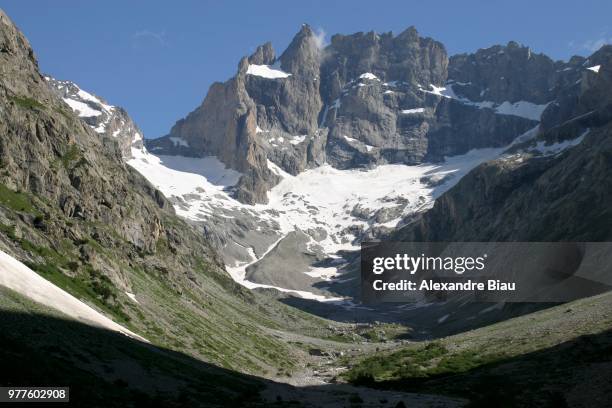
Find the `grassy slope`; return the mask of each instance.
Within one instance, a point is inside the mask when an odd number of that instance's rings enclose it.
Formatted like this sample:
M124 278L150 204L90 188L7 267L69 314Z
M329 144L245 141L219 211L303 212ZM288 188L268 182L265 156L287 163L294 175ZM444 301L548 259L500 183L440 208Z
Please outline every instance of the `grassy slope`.
M65 318L61 313L49 309L7 289L0 288L0 360L4 363L0 375L2 385L67 386L71 388L71 405L92 407L127 406L232 406L239 401L244 401L249 406L258 404L258 392L264 386L262 381L200 362L182 354L144 344L117 333L91 327Z
M417 343L388 352L381 352L357 362L343 376L350 382L377 387L440 393L471 398L475 405L486 405L498 400L498 404L510 406L534 404L555 406L576 405L589 400L594 406L603 406L609 401L612 386L608 379L612 372L612 292L594 297L580 300L431 342Z

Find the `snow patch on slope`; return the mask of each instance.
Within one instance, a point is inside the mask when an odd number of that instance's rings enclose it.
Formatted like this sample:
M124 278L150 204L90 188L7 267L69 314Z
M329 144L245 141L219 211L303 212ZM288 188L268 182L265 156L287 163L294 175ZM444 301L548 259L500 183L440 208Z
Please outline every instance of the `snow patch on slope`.
M536 121L540 121L541 115L549 104L542 104L540 105L525 101L520 101L513 104L507 101L506 101L501 104L495 107L494 109L498 114L518 116Z
M143 149L142 136L135 125L123 110L114 106L110 105L100 98L82 89L76 84L70 81L57 80L46 75L45 79L53 91L92 129L97 133L102 135L106 135L121 139L120 143L123 147L124 141L131 145L135 145ZM126 155L129 151L128 147L122 148L122 154Z
M601 65L595 65L597 66L588 67L587 70L594 71L592 72L599 73L599 71L601 67Z
M156 156L142 149L132 148L132 158L126 162L147 178L151 183L168 197L178 197L184 200L185 196L190 197L184 205L175 205L176 213L183 217L194 220L201 220L215 211L218 205L223 205L227 202L237 203L224 191L226 187L235 186L242 174L236 171L229 169L214 156L199 158L176 156Z
M189 147L189 144L183 138L179 137L170 137L169 140L173 143L175 147L180 147L178 146L185 147Z
M77 94L81 99L92 102L101 106L104 110L108 112L112 111L115 107L107 104L105 103L99 98L79 88Z
M133 338L143 341L147 340L116 323L102 314L45 279L17 260L4 252L0 250L0 285L8 288L34 301L57 310L79 321L92 325L119 332Z
M349 137L345 135L344 134L344 139L350 144L354 146L360 146L366 149L367 152L371 152L375 147L371 145L369 145L357 139Z
M66 102L75 113L80 117L91 117L100 116L102 113L102 111L94 109L89 105L80 101L69 98L63 98L64 102Z
M302 143L306 140L306 136L308 135L296 135L295 137L294 135L290 141L290 143L294 145L298 145Z
M138 304L139 302L136 298L135 294L130 292L125 292L125 293L133 302Z
M426 110L423 108L415 108L411 109L406 109L401 111L402 114L411 114L422 113Z
M440 87L430 84L431 90L427 90L419 86L420 91L436 95L442 97L456 100L466 105L473 106L480 109L493 109L497 114L517 116L536 121L540 121L543 112L549 104L536 104L526 101L518 101L514 103L506 101L500 104L490 101L475 102L463 97L460 97L454 92L452 84L448 84Z
M81 89L75 84L70 81L64 81L56 80L50 77L45 77L46 80L59 91L64 92L63 100L79 117L86 118L96 117L105 114L110 117L115 109L115 107L107 104L99 98Z
M379 82L380 80L377 76L372 73L368 72L361 74L359 77L359 79L378 80Z
M286 78L292 75L281 70L271 66L267 65L261 65L249 64L246 74L272 79Z
M567 149L577 145L581 143L586 135L591 131L588 129L579 136L573 139L563 140L565 141L549 144L544 141L539 141L535 146L530 149L530 151L536 151L540 153L545 156L557 155Z

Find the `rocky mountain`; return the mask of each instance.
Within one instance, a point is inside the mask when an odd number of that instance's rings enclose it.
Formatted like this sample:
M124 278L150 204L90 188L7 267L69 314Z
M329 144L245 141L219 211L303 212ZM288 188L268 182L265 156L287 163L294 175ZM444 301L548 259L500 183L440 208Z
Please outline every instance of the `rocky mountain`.
M565 68L567 64L560 62L556 63L545 55L533 53L530 48L522 46L515 42L510 42L505 46L496 45L489 48L479 50L472 54L461 54L450 57L449 76L458 86L454 88L458 96L463 97L475 102L491 101L498 104L508 101L512 103L523 100L539 104L544 104L554 99L558 90L556 86L561 77L570 75Z
M444 46L433 39L420 37L413 27L399 34L358 33L350 35L333 35L329 44L324 47L306 24L279 58L269 43L259 46L254 54L241 60L237 75L224 83L214 84L201 106L175 125L168 136L147 141L148 155L139 155L129 162L169 197L179 213L198 224L222 255L234 279L250 287L270 287L307 297L339 301L350 308L359 291L354 254L362 240L385 238L427 210L473 168L488 160L508 157L506 151L524 143L538 143L544 131L559 124L573 107L580 91L582 76L590 74L583 57L574 57L569 62L555 61L514 42L448 58ZM560 151L580 142L578 130L562 139L568 142L555 148ZM300 260L290 271L285 266L290 257Z
M518 134L528 134L535 126L544 106L522 100L499 102L467 99L458 89L462 87L455 79L448 79L447 60L443 46L431 39L421 39L413 28L397 36L358 33L350 36L334 36L330 45L322 49L309 27L305 25L278 60L270 44L260 46L254 54L242 60L240 73L225 84L215 84L202 106L174 128L183 133L150 142L150 152L141 145L141 133L121 108L115 107L72 83L45 77L49 87L99 138L166 195L179 215L188 219L219 252L233 279L250 288L272 288L310 299L338 302L351 313L359 287L352 273L352 253L363 239L383 237L414 214L430 208L435 200L481 162L497 157ZM411 159L398 157L408 151L403 148L381 148L385 153L362 162L358 153L367 120L381 124L369 114L362 117L361 105L368 111L383 109L404 124L409 116L427 128L425 149ZM266 174L265 179L279 184L263 192L270 202L253 206L239 202L245 193L244 179ZM232 133L240 127L232 125L240 106L251 111L250 130L229 145L214 129ZM392 128L381 127L373 143L380 147L388 143ZM414 167L404 165L437 160L452 154L445 162ZM200 126L210 126L210 141L198 137ZM508 44L509 55L518 47L518 58L524 58L527 49ZM489 68L503 72L507 63L503 58ZM300 259L291 271L286 270L287 259ZM276 140L264 143L269 132L279 132ZM426 90L421 83L448 83ZM445 141L445 136L460 133L463 137ZM502 55L498 48L478 52ZM304 136L289 140L289 134L304 132ZM374 147L366 143L364 153L374 153ZM297 103L313 95L311 103ZM191 145L201 143L200 153ZM209 156L211 147L219 160ZM250 164L236 164L245 157ZM349 155L352 165L342 161ZM426 103L426 108L414 108Z
M251 204L267 202L267 192L280 180L268 166L269 161L291 175L328 163L339 169L361 168L390 163L413 164L442 160L445 156L463 154L474 148L502 147L536 125L545 106L557 96L556 88L576 77L575 70L565 69L580 62L556 63L545 56L533 54L530 49L514 43L449 58L443 45L435 40L420 37L413 26L395 37L392 33L377 34L373 32L333 36L329 45L322 48L309 26L304 25L283 54L277 59L270 43L260 46L254 54L241 60L237 75L224 83L215 83L200 107L176 124L168 136L147 142L151 152L162 154L179 154L198 157L214 155L227 166L244 174L233 195L240 201Z
M214 83L202 105L183 120L177 122L167 137L151 142L148 146L153 153L180 153L195 156L215 155L226 165L244 174L236 188L236 197L241 201L251 203L266 201L266 192L280 180L268 167L268 160L272 158L292 174L297 174L309 165L322 164L325 141L325 134L318 134L317 119L321 106L318 86L320 52L309 27L304 26L277 62L270 43L260 46L253 55L240 61L237 75L225 83Z

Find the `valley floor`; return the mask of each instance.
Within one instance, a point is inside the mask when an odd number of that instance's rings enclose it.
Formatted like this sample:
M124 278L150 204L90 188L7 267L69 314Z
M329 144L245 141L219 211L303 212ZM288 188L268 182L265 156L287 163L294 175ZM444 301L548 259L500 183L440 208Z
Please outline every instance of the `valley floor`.
M376 344L349 344L276 331L276 335L288 341L303 341L303 370L298 370L289 377L279 377L272 381L225 370L172 351L158 348L118 333L80 323L58 312L7 289L0 288L0 358L10 370L1 370L0 379L3 385L36 386L69 386L71 390L71 406L95 407L116 406L148 406L233 407L238 403L243 407L290 406L318 407L358 406L362 407L393 406L401 401L411 407L454 407L464 405L465 400L418 393L369 389L346 384L329 384L314 374L317 366L327 365L330 372L339 373L333 366L338 356L358 352L373 351ZM321 347L319 357L307 352L316 346Z

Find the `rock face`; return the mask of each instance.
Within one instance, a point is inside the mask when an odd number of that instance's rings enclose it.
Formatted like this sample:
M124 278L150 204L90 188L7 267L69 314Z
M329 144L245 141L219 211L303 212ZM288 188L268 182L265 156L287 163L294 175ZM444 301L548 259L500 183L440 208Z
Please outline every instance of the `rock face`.
M588 58L574 57L564 66L557 63L548 89L555 99L545 108L539 128L527 133L498 158L480 165L465 176L452 188L437 198L432 208L426 212L413 214L405 219L405 226L389 235L388 239L395 241L466 242L552 242L561 241L578 242L609 241L612 236L612 214L609 203L612 198L612 184L609 176L612 171L612 104L610 98L612 87L612 47L606 46ZM450 317L451 322L443 330L464 330L468 319L484 319L481 324L533 311L542 304L498 304L499 310L480 310L478 304L469 304L459 296L450 300L428 318L433 320ZM543 87L537 93L545 92Z
M326 50L326 58L322 67L322 80L327 109L323 114L323 125L330 128L327 154L329 162L340 168L348 168L377 163L403 163L412 164L421 162L427 152L427 135L433 123L434 112L439 98L424 91L430 89L430 84L444 85L447 75L448 59L443 44L428 38L420 38L413 27L395 37L390 33L379 35L375 33L359 33L348 36L337 35L332 38L330 46Z
M84 121L97 133L104 137L114 139L118 142L123 158L128 161L132 156L131 148L142 149L144 146L142 133L124 109L120 107L110 105L101 98L91 94L81 89L74 82L58 80L45 75L45 79L49 84L54 92Z
M459 54L450 58L449 69L449 78L453 79L457 85L454 89L458 96L464 97L473 101L493 101L499 103L506 101L514 102L525 100L541 104L547 103L552 99L558 67L550 58L542 54L535 54L527 47L522 46L514 42L510 42L505 46L498 45L485 49L481 49L472 54Z
M163 232L158 211L169 206L164 198L133 172L128 172L120 162L115 163L122 153L118 146L97 137L85 124L74 117L67 106L57 97L37 70L37 65L32 52L24 38L8 22L8 18L3 14L4 29L10 31L2 37L2 81L0 89L3 108L0 112L2 116L0 147L3 173L0 182L12 189L27 191L44 197L62 209L65 216L82 219L97 218L109 223L116 223L117 233L143 250L149 251L154 250L156 242ZM138 210L128 215L118 203L134 202ZM107 167L120 165L123 170L99 177ZM137 194L126 186L131 183L140 184ZM141 194L148 198L135 198Z
M612 103L612 96L610 92L612 85L610 75L610 66L612 55L612 46L606 45L588 58L574 57L565 69L573 74L569 79L556 86L560 88L557 100L548 107L542 117L542 128L548 130L574 118L586 119L582 115L594 117L597 113L601 115L605 108Z
M202 105L175 125L168 136L147 142L149 149L154 153L200 156L215 155L226 165L245 174L234 192L238 199L247 203L266 202L268 190L278 182L278 177L269 170L269 161L293 175L326 162L342 169L365 167L387 163L415 164L441 160L444 156L461 154L475 148L504 146L537 124L546 105L557 96L555 85L574 79L567 67L581 62L557 63L514 43L448 59L444 45L432 39L420 37L413 26L396 36L391 33L377 34L373 32L333 36L329 45L323 48L310 28L304 25L283 54L277 59L270 43L259 46L253 55L241 59L237 75L226 82L213 84Z
M40 197L41 202L61 212L61 216L39 213L46 230L60 238L64 234L78 240L84 232L79 223L87 220L113 226L115 234L144 252L155 252L157 241L169 232L161 221L164 216L173 214L173 210L165 198L139 175L123 164L121 146L110 139L102 138L76 116L60 98L39 72L37 62L27 40L15 27L4 12L0 12L0 117L0 168L0 183L6 188ZM106 124L119 120L120 116L112 116L113 109L105 108ZM86 105L92 110L104 102L99 100ZM66 95L75 89L73 85L65 83ZM84 100L93 96L79 91ZM111 239L102 235L100 239Z

